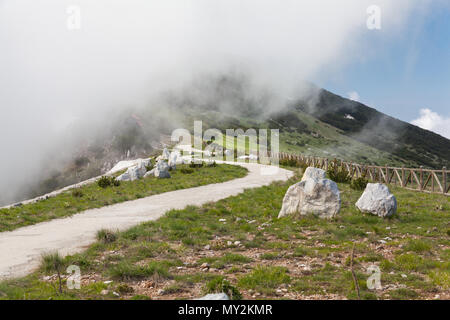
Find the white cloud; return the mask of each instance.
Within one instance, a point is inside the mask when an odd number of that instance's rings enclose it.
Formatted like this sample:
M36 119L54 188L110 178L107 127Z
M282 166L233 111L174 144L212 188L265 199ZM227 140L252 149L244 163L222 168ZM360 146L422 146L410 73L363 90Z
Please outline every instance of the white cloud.
M38 174L42 163L47 166L48 151L58 145L59 153L69 145L63 137L75 137L99 130L98 122L109 124L112 111L124 107L160 107L150 99L154 94L171 90L205 73L218 74L231 69L244 70L249 77L257 80L281 97L294 95L298 98L300 81L313 79L324 70L338 69L349 62L367 57L367 36L370 31L366 28L367 8L374 0L346 0L345 5L335 0L306 1L302 0L188 0L184 1L174 0L79 0L75 1L47 0L0 0L0 110L3 121L0 127L0 149L7 154L0 158L0 196L21 188L25 182L36 180L33 174ZM376 32L384 39L395 39L410 30L403 28L416 11L421 11L423 0L376 0L382 9L383 29ZM81 30L67 29L67 7L73 3L81 8ZM97 119L96 125L84 130L64 130L65 124L76 118L84 124Z
M350 100L356 101L358 102L360 101L360 97L358 93L359 92L353 91L352 91L347 94Z
M446 117L442 116L435 112L431 110L426 108L420 110L420 117L412 121L411 120L411 124L418 126L424 129L432 131L450 139L450 117Z

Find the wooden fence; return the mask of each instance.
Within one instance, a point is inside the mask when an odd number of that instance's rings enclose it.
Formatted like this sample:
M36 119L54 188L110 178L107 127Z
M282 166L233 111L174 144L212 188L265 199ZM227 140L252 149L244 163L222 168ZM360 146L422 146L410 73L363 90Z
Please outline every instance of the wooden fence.
M336 159L330 160L326 158L322 158L300 155L298 154L278 153L278 159L289 159L298 160L306 163L307 165L323 169L327 171L330 166L336 170L339 168L345 168L349 173L350 177L357 178L363 176L370 181L394 185L402 187L411 190L429 193L438 193L450 196L450 171L445 167L441 170L434 170L421 168L405 168L369 165L363 165L355 163L341 161Z

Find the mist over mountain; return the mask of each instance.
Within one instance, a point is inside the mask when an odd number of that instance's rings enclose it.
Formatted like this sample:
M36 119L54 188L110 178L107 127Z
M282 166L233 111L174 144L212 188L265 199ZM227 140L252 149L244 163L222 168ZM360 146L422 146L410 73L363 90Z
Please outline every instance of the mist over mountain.
M333 0L310 1L238 0L219 1L197 0L139 1L79 0L76 4L63 0L2 0L0 4L0 105L2 112L2 124L0 128L0 148L4 151L0 161L0 202L5 203L73 182L101 172L113 162L129 154L136 156L152 151L152 145L159 141L159 134L183 125L203 110L216 113L215 123L223 126L236 116L234 109L241 109L240 118L254 118L252 124L273 126L274 122L266 123L272 114L280 113L285 107L311 94L305 82L326 71L341 72L351 59L362 59L382 48L374 48L369 55L364 49L371 45L367 37L367 8L373 3L368 0L346 0L344 5ZM428 1L382 0L377 2L383 12L383 27L378 33L388 41L393 41L405 31L405 26L428 6ZM307 134L322 130L306 123L299 135L306 135L304 142L291 131L285 140L293 144L305 144L306 149L298 145L296 151L315 152L319 147L324 152L341 155L347 140L335 150L333 139L318 139L319 143L312 147ZM67 28L68 6L78 5L82 28L74 30ZM362 141L351 155L368 152ZM306 111L293 110L305 117ZM431 165L431 160L416 159Z

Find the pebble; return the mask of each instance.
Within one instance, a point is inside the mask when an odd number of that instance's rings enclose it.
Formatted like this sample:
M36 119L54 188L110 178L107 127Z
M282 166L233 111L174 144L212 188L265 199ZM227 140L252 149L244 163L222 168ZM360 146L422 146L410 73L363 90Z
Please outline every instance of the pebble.
M219 222L226 222L226 219L219 219Z
M403 278L407 278L407 275L405 274L401 274L402 279Z
M210 250L211 248L211 246L209 245L207 245L203 248L206 250Z
M113 282L112 280L110 280L102 282L105 284L109 284Z
M101 293L101 295L105 295L109 294L109 290L103 290L99 293Z

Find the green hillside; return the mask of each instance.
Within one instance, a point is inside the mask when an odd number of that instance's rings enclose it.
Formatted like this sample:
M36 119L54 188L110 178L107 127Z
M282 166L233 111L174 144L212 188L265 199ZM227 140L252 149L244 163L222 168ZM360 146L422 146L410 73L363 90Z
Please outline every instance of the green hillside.
M300 101L295 108L313 116L325 123L342 130L343 134L367 145L382 151L388 152L397 157L409 160L428 167L440 169L444 166L450 167L450 140L439 135L381 113L374 109L357 102L341 97L326 90L320 90L319 98L314 108L308 107L308 101Z

